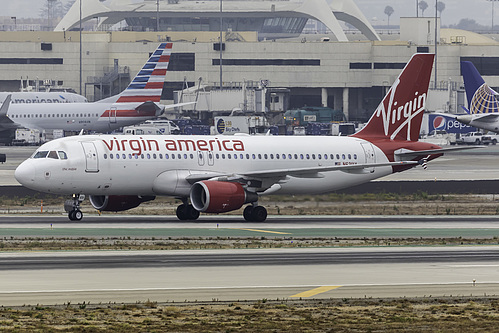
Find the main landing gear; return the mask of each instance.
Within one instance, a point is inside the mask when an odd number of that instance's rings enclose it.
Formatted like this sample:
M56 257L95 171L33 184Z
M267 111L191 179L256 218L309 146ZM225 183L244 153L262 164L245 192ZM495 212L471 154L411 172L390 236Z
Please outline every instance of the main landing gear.
M187 204L187 202L184 202L184 203L178 206L176 212L178 219L183 221L190 220L195 220L199 218L200 212L195 209L194 208L191 204Z
M65 211L68 213L68 218L72 221L79 221L83 218L83 214L80 209L80 205L83 200L85 199L85 195L81 194L77 195L78 194L73 194L73 198L70 200L66 200L64 204Z
M251 222L263 222L266 220L267 216L267 211L265 207L257 205L249 205L243 210L243 215L246 221Z

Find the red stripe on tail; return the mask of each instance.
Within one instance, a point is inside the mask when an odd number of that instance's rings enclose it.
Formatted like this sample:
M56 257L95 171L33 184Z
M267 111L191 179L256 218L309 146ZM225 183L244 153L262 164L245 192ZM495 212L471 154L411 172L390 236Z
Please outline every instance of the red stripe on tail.
M141 102L141 103L149 101L156 102L160 102L160 100L161 96L120 96L116 103L136 102Z

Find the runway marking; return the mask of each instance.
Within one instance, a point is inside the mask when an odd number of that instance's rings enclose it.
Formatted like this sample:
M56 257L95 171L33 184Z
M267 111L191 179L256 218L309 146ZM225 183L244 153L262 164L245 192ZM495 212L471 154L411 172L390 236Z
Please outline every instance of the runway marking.
M238 228L231 228L229 229L236 230L250 231L257 232L267 233L282 234L292 234L290 233L282 232L272 231L256 229Z
M323 286L317 288L300 293L290 296L291 297L309 297L335 289L342 287L340 286Z

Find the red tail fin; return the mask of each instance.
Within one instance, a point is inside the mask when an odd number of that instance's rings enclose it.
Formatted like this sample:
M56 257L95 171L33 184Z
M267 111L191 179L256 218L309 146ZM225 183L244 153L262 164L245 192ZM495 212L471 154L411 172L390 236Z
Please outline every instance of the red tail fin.
M385 139L401 141L417 141L419 136L431 73L432 71L434 54L414 54L405 67L373 114L366 126L352 136L368 140L369 141L381 139Z

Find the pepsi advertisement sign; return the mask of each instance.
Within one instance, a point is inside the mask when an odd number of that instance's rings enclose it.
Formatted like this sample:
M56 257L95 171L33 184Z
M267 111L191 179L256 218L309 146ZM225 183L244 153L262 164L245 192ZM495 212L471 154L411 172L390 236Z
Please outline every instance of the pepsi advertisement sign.
M459 122L453 117L447 116L443 114L428 114L428 129L430 133L436 130L444 130L448 133L461 133L476 132L477 130L476 128Z

